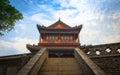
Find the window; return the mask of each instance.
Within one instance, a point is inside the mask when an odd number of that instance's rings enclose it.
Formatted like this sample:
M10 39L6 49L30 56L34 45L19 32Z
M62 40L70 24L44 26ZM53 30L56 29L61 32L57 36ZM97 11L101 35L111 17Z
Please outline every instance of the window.
M90 51L87 51L89 52L85 53L89 55L90 53Z
M70 36L70 40L72 40L72 36Z
M48 34L46 37L47 41L49 38Z
M66 40L66 36L64 36L65 41Z
M117 50L120 54L120 49L118 49Z
M57 40L57 36L54 36L55 40Z
M54 40L54 36L52 36L52 40Z
M61 40L64 40L63 36L61 36Z
M106 50L105 51L109 53L110 51L111 53L111 49L110 48L106 48Z
M51 36L49 36L49 40L51 40Z
M96 55L100 55L101 52L97 49L96 51Z

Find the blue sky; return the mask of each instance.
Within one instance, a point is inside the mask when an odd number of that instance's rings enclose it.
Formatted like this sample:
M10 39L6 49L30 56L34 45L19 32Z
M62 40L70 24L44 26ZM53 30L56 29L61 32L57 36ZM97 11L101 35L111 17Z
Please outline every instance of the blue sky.
M36 23L37 24L48 26L56 22L59 18L64 22L72 27L78 25L83 24L83 27L80 34L80 41L82 45L87 44L85 45L94 44L92 45L100 44L111 43L120 42L120 0L10 0L11 5L15 7L17 9L23 14L24 18L23 20L17 21L15 25L14 30L10 31L9 33L5 33L5 35L1 37L0 38L0 56L4 55L19 54L23 53L27 53L29 52L26 48L26 44L37 44L38 42L39 37L39 33L36 27Z

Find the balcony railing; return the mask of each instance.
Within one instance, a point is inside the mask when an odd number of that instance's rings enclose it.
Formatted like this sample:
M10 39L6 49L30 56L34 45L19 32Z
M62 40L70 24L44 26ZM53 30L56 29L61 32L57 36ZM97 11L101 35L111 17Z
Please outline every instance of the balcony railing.
M80 46L80 43L38 43L39 46Z

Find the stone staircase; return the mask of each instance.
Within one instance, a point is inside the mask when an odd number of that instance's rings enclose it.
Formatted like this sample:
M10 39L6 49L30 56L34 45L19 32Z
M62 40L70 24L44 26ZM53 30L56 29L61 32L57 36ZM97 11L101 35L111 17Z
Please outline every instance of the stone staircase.
M47 59L44 63L41 69L40 70L38 75L84 75L84 74L81 68L75 59L76 58L47 58Z

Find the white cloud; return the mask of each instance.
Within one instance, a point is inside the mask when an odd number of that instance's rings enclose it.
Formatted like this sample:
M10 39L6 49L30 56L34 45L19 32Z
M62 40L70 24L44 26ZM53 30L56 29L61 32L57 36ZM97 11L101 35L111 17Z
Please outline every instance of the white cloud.
M101 43L111 43L120 42L120 35L118 34L112 34L114 35L107 36L103 38L101 38Z
M31 20L43 25L43 24L46 25L50 25L52 22L44 17L49 17L44 14L38 13L37 14L33 14L31 17Z
M17 25L19 29L20 27L22 30L26 30L26 27L27 25L23 23Z
M107 16L109 19L118 20L120 20L120 12L119 14L120 11L117 11Z
M114 21L110 26L112 30L113 29L115 31L119 30L117 31L120 32L120 22L115 23Z
M10 48L11 47L11 43L3 40L0 40L0 50L2 47L6 48Z
M59 0L59 1L61 5L61 7L70 8L68 7L73 7L78 8L80 6L82 6L82 5L87 3L87 0ZM81 8L82 8L83 7L81 7Z
M24 52L25 50L26 52L26 44L37 44L38 43L37 40L28 39L26 38L21 38L17 37L14 39L14 43L10 44L16 49Z
M53 21L53 20L57 20L60 16L61 20L62 20L71 25L77 24L86 23L91 20L95 20L103 17L98 16L98 14L94 13L94 10L96 8L88 3L87 2L89 1L79 0L66 0L68 1L64 0L59 0L56 2L60 3L61 7L60 8L62 9L58 10L55 10L54 7L52 8L45 5L39 5L39 8L42 10L47 9L46 11L50 13L36 13L32 15L31 20L35 21L41 24L41 23L45 25L49 25L54 22ZM50 15L48 14L52 14L52 16ZM70 8L73 7L73 9ZM63 9L66 8L68 9ZM37 7L36 9L38 9ZM49 18L51 19L48 19Z
M82 41L80 41L82 45L85 44L97 44L99 42L97 41L101 39L97 38L97 36L98 38L101 32L97 30L94 30L87 28L84 27L81 31L80 34L80 40Z
M25 38L21 38L17 37L16 38L12 38L11 41L0 40L0 47L1 51L0 52L2 52L3 54L1 55L7 55L8 53L10 54L14 53L12 54L19 53L29 53L29 50L27 50L26 45L27 44L37 44L38 42L38 40L34 40ZM16 50L14 51L10 49L12 49ZM8 51L8 49L9 49L9 50ZM7 53L6 54L6 52L7 52ZM0 53L0 54L1 54L2 53Z

